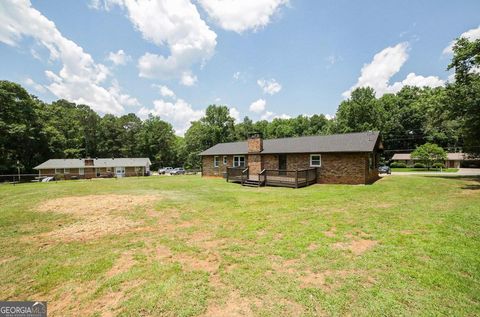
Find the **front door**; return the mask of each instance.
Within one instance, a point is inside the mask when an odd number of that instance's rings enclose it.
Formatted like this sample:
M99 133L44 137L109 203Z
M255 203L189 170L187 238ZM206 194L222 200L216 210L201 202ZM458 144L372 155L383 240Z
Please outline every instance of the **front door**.
M115 170L116 177L123 177L125 174L125 168L123 167L116 167Z
M279 174L281 175L285 175L286 174L285 170L287 169L287 155L285 154L280 154L278 157L278 169L280 170Z

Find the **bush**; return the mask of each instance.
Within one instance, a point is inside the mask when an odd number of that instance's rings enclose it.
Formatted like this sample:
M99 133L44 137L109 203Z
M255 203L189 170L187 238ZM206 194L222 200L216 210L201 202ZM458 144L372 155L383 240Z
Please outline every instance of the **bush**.
M393 168L405 168L407 167L405 163L399 162L394 162L390 164L390 167Z
M442 163L435 163L431 166L434 168L440 169L440 168L444 169L445 167L446 166Z
M426 166L424 164L420 163L416 163L412 166L415 168L426 168Z

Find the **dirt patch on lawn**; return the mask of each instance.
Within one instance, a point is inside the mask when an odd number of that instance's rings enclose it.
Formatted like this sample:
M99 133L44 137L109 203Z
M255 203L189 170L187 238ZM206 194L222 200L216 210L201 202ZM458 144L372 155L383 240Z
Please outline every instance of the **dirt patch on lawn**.
M49 200L39 205L36 209L43 212L52 212L63 213L81 216L86 216L94 214L108 214L117 211L126 211L131 210L139 206L146 206L159 199L159 196L151 195L119 195L113 194L111 195L98 195L76 196L71 196Z
M121 255L112 268L108 271L106 275L107 277L111 277L121 273L127 272L135 263L132 252L126 252Z
M324 231L324 235L328 237L332 238L336 236L336 227L334 227L330 228L328 231Z
M341 286L348 277L355 276L365 276L364 272L357 270L328 270L320 272L311 272L309 271L302 275L298 278L301 284L300 287L305 288L312 287L319 288L325 291L331 291Z
M241 297L238 291L232 291L226 299L224 303L211 303L208 307L206 312L202 316L206 317L213 316L222 316L237 317L254 316L254 312L252 308L259 307L262 303L260 300Z
M216 273L219 268L219 261L217 257L213 254L209 254L206 259L200 259L187 254L178 254L174 256L173 255L172 260L180 263L185 271L191 271L189 270L198 271L196 270L205 271L211 273Z
M131 211L137 208L144 208L152 205L152 204L161 197L153 195L90 195L86 196L72 196L49 200L39 205L36 210L42 212L52 212L66 214L74 216L78 221L67 225L59 224L57 229L41 235L40 237L62 242L80 240L91 240L105 235L125 232L131 230L140 224L122 216L121 212Z
M374 240L358 239L360 240L355 240L348 242L343 242L335 243L333 246L334 249L347 250L349 250L354 254L358 256L371 249L375 246L378 242Z

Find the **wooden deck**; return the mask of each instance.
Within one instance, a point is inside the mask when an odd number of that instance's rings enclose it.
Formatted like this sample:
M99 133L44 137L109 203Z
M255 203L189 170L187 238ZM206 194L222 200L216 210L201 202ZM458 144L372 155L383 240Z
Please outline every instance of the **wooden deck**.
M227 168L227 182L232 182L251 185L256 184L259 186L272 186L283 187L298 188L308 186L317 182L317 172L315 168L300 170L264 170L259 174L250 175L248 167L244 169L234 168Z

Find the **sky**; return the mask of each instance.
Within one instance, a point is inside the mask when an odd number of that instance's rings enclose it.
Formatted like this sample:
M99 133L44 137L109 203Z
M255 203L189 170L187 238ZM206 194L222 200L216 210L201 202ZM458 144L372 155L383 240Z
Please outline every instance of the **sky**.
M348 97L354 88L370 86L375 89L377 96L398 91L405 85L438 87L453 79L446 69L452 55L452 41L461 36L471 39L480 39L480 1L410 0L321 1L317 0L143 0L0 0L0 78L20 83L31 93L48 102L62 98L73 102L87 104L101 115L108 113L119 115L133 112L143 119L154 114L171 123L178 135L183 135L193 120L200 119L209 104L227 105L233 118L240 121L246 116L254 120L294 117L300 115L325 114L333 117L340 102Z

